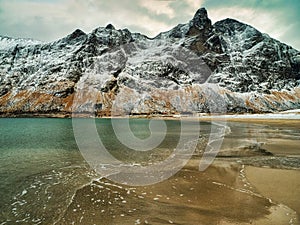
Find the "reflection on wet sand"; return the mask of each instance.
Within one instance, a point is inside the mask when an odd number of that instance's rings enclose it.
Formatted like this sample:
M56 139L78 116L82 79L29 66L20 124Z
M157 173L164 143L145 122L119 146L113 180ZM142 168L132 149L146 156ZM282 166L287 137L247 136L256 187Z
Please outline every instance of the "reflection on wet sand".
M76 195L61 222L68 224L75 222L76 225L80 220L84 224L99 224L99 221L103 221L103 224L209 224L219 224L220 221L237 222L249 222L269 213L268 209L272 204L266 199L244 188L239 176L239 166L229 165L225 166L213 166L204 172L199 172L194 165L184 169L168 180L154 185L142 187L127 187L114 184L108 180L104 179L96 181L82 189Z
M143 187L129 187L117 185L106 179L102 179L98 180L78 191L64 216L58 224L77 224L80 222L83 224L202 224L206 225L221 224L288 224L292 220L294 225L297 221L295 212L287 207L284 207L263 196L253 185L246 180L244 167L233 163L223 162L218 160L214 165L204 172L197 171L198 160L191 160L188 165L173 177L167 180L157 184Z

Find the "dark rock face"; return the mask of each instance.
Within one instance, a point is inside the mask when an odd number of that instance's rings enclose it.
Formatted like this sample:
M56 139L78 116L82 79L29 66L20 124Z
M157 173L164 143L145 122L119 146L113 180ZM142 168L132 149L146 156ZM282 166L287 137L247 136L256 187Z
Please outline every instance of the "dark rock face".
M128 112L139 114L189 112L210 112L214 105L226 104L226 110L230 112L268 112L300 108L300 53L291 47L271 38L252 27L232 19L226 19L212 24L205 9L201 7L189 23L178 25L168 32L164 32L152 39L140 34L132 33L127 29L117 30L113 25L109 24L104 28L100 27L87 34L78 29L66 37L51 43L42 43L37 41L25 39L14 39L0 36L0 112L4 113L11 112L70 112L77 94L84 88L89 91L83 93L75 105L84 111L90 105L94 105L100 115L108 115L112 105L119 101L118 96L122 94L122 100ZM88 96L96 96L93 104L89 101ZM209 85L217 84L220 88L216 90ZM208 96L214 96L214 101Z
M68 40L71 41L71 40L79 38L83 36L87 36L86 35L82 30L78 29L76 29L73 33L67 36Z
M211 21L208 17L207 12L205 8L200 8L196 13L193 18L190 22L189 24L190 28L187 34L188 35L192 36L193 35L199 35L204 37L208 37L211 32L212 28Z

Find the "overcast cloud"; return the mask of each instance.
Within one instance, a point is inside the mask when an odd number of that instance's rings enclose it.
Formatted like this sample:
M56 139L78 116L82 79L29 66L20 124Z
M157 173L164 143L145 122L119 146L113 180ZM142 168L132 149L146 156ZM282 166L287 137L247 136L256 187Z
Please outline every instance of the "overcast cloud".
M218 0L109 0L0 0L0 34L5 36L33 38L45 41L52 41L62 37L70 33L77 28L79 28L86 32L90 32L94 29L100 26L105 26L110 22L117 28L127 28L133 32L139 32L152 37L163 31L169 30L179 23L185 23L190 20L198 8L203 7L207 8L209 16L213 22L229 17L237 19L253 26L265 33L300 50L300 0L250 0L246 1L234 0L222 1Z

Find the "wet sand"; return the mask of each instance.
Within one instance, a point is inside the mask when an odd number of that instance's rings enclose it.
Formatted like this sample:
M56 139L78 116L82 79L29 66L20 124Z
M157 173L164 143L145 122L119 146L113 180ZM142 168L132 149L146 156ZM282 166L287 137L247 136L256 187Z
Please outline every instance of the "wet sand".
M299 147L300 140L288 140L281 138L272 138L272 141L270 141L263 146L266 150L273 153L274 154L279 155L283 155L288 156L286 155L295 156L299 155L299 151L300 145Z
M191 120L195 119L200 121L215 122L234 122L243 124L244 123L252 124L269 125L273 125L281 127L287 127L299 128L300 130L300 119L299 117L300 113L296 113L298 114L284 114L288 117L286 118L282 117L278 116L278 117L274 116L273 118L269 118L267 114L249 114L249 118L245 117L244 118L245 114L230 114L215 116L208 116L210 115L195 117L180 117L176 119L184 119ZM294 116L297 115L297 117Z
M257 224L261 225L270 224L275 224L280 225L287 224L291 220L295 220L295 216L293 211L271 202L259 193L246 181L243 167L237 164L221 161L217 161L204 172L197 171L199 160L191 160L188 165L174 176L163 182L153 185L142 187L132 187L120 185L103 178L92 183L77 191L70 206L58 224L149 224L181 224L192 225L242 224Z
M300 203L299 199L300 193L300 170L288 170L265 168L260 168L248 166L245 170L247 178L252 185L263 195L271 199L276 203L283 204L291 208L296 211L299 216L300 214Z

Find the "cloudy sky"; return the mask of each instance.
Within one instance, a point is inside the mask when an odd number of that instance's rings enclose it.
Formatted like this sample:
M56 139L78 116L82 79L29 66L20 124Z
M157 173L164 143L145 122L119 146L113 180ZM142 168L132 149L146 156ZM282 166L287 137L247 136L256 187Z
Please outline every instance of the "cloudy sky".
M300 50L300 0L228 0L224 1L216 0L0 0L0 35L16 37L24 37L37 39L45 41L52 41L62 37L70 33L77 28L79 28L88 33L95 28L101 26L111 23L117 28L127 28L134 32L140 32L152 37L163 31L170 29L179 23L185 23L190 20L198 8L203 7L207 8L209 16L213 23L219 20L230 17L252 25L261 31Z

